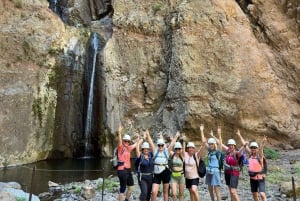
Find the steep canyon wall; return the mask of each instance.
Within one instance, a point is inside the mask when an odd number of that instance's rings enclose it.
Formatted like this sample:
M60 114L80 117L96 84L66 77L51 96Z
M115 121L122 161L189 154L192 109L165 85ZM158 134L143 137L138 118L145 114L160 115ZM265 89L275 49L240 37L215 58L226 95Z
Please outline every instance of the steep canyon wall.
M116 133L120 122L124 125L125 131L133 135L145 128L149 128L154 137L160 131L166 136L174 134L178 130L186 133L189 139L197 143L200 139L199 132L199 124L204 122L206 135L218 125L222 125L224 140L234 136L238 127L245 137L251 139L260 139L264 134L269 137L269 146L287 149L299 148L300 92L300 45L299 41L300 1L294 0L249 1L219 0L158 0L140 1L132 0L112 1L111 5L114 11L110 16L112 20L112 35L103 30L103 24L95 16L90 15L87 2L78 0L68 2L69 16L67 25L48 8L48 2L26 0L19 6L16 1L3 0L0 4L1 14L0 57L0 98L1 102L0 121L1 160L2 164L13 164L30 162L47 158L51 152L58 151L66 157L71 157L74 149L74 131L78 123L74 116L80 116L78 110L79 96L82 85L81 81L86 44L91 31L95 31L101 34L107 42L99 58L102 66L101 82L102 86L101 111L99 138L101 146L101 155L111 155ZM68 64L70 55L78 68L74 70Z

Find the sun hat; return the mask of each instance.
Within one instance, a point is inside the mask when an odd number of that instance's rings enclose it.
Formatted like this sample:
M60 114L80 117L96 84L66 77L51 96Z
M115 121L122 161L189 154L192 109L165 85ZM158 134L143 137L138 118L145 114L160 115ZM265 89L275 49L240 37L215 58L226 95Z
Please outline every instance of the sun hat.
M216 144L216 140L213 138L209 138L207 143L210 144Z
M176 142L174 146L174 149L178 149L176 148L182 149L182 146L180 142Z
M165 144L164 140L160 138L160 139L157 140L157 145L164 145Z
M250 144L250 148L253 147L257 147L258 148L259 147L257 142L251 142Z
M236 145L236 143L234 139L229 139L227 143L227 145Z
M130 141L131 139L131 137L127 134L125 134L122 139L122 140L126 140Z
M143 142L142 146L140 147L143 149L149 149L150 147L148 142Z
M187 147L187 148L191 147L195 148L195 144L192 142L188 142Z

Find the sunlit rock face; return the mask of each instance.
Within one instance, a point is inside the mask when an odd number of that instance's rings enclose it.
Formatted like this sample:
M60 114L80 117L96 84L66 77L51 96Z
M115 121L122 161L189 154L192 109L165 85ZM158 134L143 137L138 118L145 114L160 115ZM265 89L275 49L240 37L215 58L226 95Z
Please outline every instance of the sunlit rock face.
M102 91L99 110L101 114L99 137L101 148L101 155L111 155L117 130L120 123L125 127L124 131L134 135L147 127L155 138L160 131L166 136L173 135L177 130L187 133L188 139L200 143L199 124L204 123L206 138L211 130L216 131L217 124L222 127L224 141L235 136L236 129L240 129L243 137L260 140L264 134L269 137L269 145L286 149L300 148L299 121L300 52L299 35L300 14L298 1L287 0L283 1L246 1L220 0L184 1L175 0L161 1L112 1L108 11L107 1L102 1L106 9L91 9L91 1L65 1L69 13L66 24L48 8L48 1L13 1L5 0L0 2L1 19L0 24L0 71L0 98L1 102L0 119L0 131L1 135L0 160L4 165L30 162L45 159L54 150L66 157L71 157L74 149L74 131L79 120L74 117L81 114L75 111L80 99L81 80L86 44L91 30L100 33L107 42L99 58L103 74L101 76ZM69 82L70 67L66 58L71 55L78 66L76 77ZM99 21L104 12L112 19L112 34L102 28L106 25ZM71 105L67 113L69 118L65 119L67 105Z

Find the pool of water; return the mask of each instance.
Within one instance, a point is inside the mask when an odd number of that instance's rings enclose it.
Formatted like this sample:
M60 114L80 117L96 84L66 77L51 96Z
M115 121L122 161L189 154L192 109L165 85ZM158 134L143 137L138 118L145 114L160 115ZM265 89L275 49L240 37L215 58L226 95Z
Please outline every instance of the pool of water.
M83 181L87 179L92 180L97 179L101 177L108 177L111 175L115 175L116 171L112 169L112 165L110 159L104 158L106 159L74 159L52 160L47 160L25 165L0 169L0 182L7 182L14 181L21 184L23 191L30 192L31 183L33 172L33 167L35 167L35 173L34 175L32 193L37 194L48 191L48 181L50 181L61 184L64 184L77 181Z

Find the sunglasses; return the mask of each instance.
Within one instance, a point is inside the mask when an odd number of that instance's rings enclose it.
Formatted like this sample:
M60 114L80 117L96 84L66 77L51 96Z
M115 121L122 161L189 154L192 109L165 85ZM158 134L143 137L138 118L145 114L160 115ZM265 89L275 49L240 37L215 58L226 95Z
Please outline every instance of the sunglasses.
M181 150L181 148L175 148L175 150Z
M127 143L131 142L127 140L123 140L123 142Z
M257 147L250 147L250 149L257 149Z
M159 144L158 147L163 147L165 145L163 144Z

